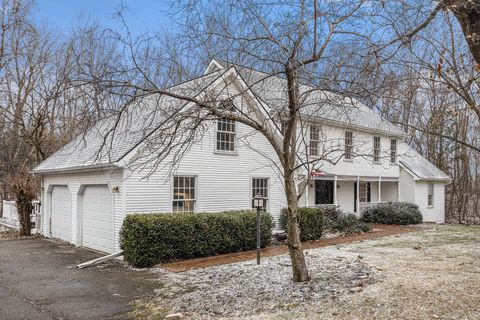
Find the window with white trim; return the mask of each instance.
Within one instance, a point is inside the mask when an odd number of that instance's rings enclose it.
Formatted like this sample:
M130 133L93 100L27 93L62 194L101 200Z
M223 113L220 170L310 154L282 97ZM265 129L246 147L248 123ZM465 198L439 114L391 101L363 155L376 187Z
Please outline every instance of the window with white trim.
M380 141L381 141L379 136L374 136L373 139L373 161L375 162L379 162L380 160L380 152L381 148Z
M395 139L391 139L390 142L390 160L391 164L396 164L397 160L397 140Z
M428 183L428 198L427 200L429 208L434 206L434 183Z
M345 131L345 159L349 160L352 159L353 155L353 132L351 131Z
M370 202L371 196L371 192L370 183L368 182L360 182L359 187L359 202L361 203L365 203Z
M173 193L172 212L195 212L196 196L196 176L173 176Z
M320 133L320 129L319 126L315 125L310 125L310 131L309 138L310 136L309 147L309 155L314 156L318 156L319 154Z
M264 198L262 210L266 211L267 209L268 195L269 192L268 187L269 189L268 182L268 178L252 178L252 208L256 208L254 206L254 197L258 194L259 194Z
M236 122L233 120L222 118L217 120L216 146L216 151L229 152L236 152Z

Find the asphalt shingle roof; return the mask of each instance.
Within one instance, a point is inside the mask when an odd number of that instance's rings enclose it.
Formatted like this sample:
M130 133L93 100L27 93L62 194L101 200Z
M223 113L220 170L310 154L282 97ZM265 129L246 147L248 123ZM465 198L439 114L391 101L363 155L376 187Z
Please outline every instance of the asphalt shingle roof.
M401 165L402 165L412 172L418 179L427 180L448 180L451 178L443 172L432 163L416 151L410 148L408 151L401 155L399 161Z
M36 173L107 166L122 159L127 153L138 145L173 113L181 109L186 101L165 95L153 95L132 103L120 115L114 115L98 121L93 127L74 139L37 166L31 171ZM216 71L178 85L168 89L178 94L194 97L217 79L225 71Z
M131 103L120 116L116 115L100 120L91 128L56 152L32 170L36 173L42 173L66 170L108 166L120 160L156 130L170 115L183 107L186 101L163 95L154 95L147 98ZM305 115L342 125L355 126L372 130L376 130L396 135L406 135L398 127L383 119L375 112L359 102L342 97L336 94L320 91L314 91L305 95L305 106L301 112ZM238 66L234 67L255 93L273 109L269 112L280 112L285 106L286 101L285 86L285 80L278 77L271 77L264 73ZM401 156L401 163L422 179L449 179L446 175L419 154L412 150L411 156ZM223 74L227 70L221 69L175 86L169 89L176 93L193 97L201 92ZM307 93L312 88L302 85L302 92Z
M352 126L369 130L377 131L399 136L406 136L406 133L399 127L384 119L377 113L356 99L352 99L329 91L319 89L306 85L300 85L300 92L303 99L301 113L304 117L332 123L345 126ZM286 79L274 76L249 68L223 62L224 66L233 66L239 73L255 94L265 102L272 108L271 112L279 112L286 111L288 102L286 87L287 86Z

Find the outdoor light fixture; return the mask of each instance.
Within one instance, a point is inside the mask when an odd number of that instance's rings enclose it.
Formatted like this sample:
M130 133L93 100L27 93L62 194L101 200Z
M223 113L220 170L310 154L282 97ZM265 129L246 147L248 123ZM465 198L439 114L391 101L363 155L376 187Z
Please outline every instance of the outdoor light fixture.
M254 207L258 209L262 207L263 207L263 201L264 199L262 195L260 194L258 194L254 196Z
M261 264L260 263L260 245L261 247L260 238L260 210L263 206L264 200L263 196L260 194L256 194L258 195L255 195L253 200L254 204L254 206L256 209L256 221L257 241L257 265Z

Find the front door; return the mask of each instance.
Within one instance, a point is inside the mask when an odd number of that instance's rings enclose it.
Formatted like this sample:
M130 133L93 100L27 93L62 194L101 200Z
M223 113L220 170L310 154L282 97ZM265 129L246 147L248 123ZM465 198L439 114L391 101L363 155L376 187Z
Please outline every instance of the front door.
M333 200L334 192L334 181L324 180L315 180L315 203L316 205L323 204L333 204L334 198Z

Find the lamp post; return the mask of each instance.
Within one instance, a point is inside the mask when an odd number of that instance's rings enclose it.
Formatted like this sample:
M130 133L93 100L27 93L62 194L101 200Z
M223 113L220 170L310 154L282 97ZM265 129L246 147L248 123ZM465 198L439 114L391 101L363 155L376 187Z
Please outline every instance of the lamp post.
M256 209L256 221L257 241L257 247L256 251L257 255L257 265L261 264L260 263L260 249L261 245L260 236L260 210L263 206L264 199L262 195L258 194L254 196L254 206Z

